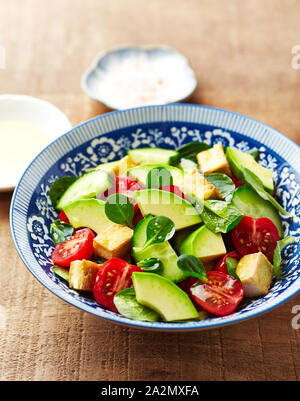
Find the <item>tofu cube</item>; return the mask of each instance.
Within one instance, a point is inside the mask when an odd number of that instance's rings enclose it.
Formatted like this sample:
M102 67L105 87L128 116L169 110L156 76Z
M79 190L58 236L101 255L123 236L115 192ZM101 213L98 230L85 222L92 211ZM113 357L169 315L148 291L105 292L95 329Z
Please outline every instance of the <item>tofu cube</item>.
M221 194L215 186L209 182L208 182L206 178L204 178L204 200L211 199L223 199L222 195Z
M117 224L113 224L107 229L101 233L95 238L93 243L95 251L97 255L106 259L117 257L121 258L129 252L131 247L131 241L133 234L133 230L126 226Z
M260 252L257 253L246 255L242 257L237 266L236 272L240 279L243 285L246 298L247 297L255 297L262 296L267 294L271 285L273 274L273 267L272 265L264 254Z
M119 161L118 171L118 175L125 174L127 170L128 169L139 165L133 161L130 156L126 156Z
M224 152L222 144L216 144L210 149L201 152L197 154L197 158L198 164L200 169L203 174L217 173L222 173L226 174L230 176L232 175L226 156Z
M71 262L69 272L69 287L78 290L89 291L93 291L93 289L96 277L102 265L96 263L88 260L78 260Z
M213 198L214 199L222 199L222 196L215 186L207 181L207 179L196 169L194 169L188 173L187 172L184 176L183 191L187 190L186 191L191 194L195 196L200 200L205 200Z

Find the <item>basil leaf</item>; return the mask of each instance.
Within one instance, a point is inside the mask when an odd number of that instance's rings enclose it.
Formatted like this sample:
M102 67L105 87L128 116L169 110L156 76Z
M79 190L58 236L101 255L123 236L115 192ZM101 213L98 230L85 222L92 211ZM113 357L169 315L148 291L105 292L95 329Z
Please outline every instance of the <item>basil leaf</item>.
M146 184L147 188L160 188L160 187L173 185L173 178L170 173L166 168L162 167L158 167L152 169L148 172L146 180Z
M235 270L238 263L236 259L228 257L226 260L227 270L228 274L239 281L240 281L240 279Z
M229 202L216 200L208 200L204 202L205 207L220 217L225 218L227 217L228 211Z
M171 239L175 232L175 225L172 220L165 216L157 216L150 220L147 226L146 231L146 242L144 248L148 246L156 243L160 243Z
M62 222L58 219L53 222L52 223L50 227L50 234L55 244L63 242L69 239L72 235L74 231L74 230L73 226L67 223Z
M235 190L235 186L231 178L225 174L219 173L211 173L213 174L209 174L205 175L205 178L213 185L214 185L221 194L224 200L229 201L231 200L233 193Z
M148 307L141 304L136 300L136 296L134 288L126 288L115 295L113 300L116 307L119 313L124 316L130 319L142 321L150 321L155 322L160 320L160 317L158 313Z
M203 142L192 142L187 144L180 147L181 148L176 149L179 155L179 159L183 158L186 159L190 160L196 163L197 163L197 161L196 157L198 153L207 150L211 148L212 147Z
M284 210L280 204L265 190L262 182L259 177L254 174L253 172L248 169L243 167L243 174L245 183L252 187L263 199L269 201L278 211L287 216L291 217L291 214Z
M215 233L226 233L233 229L243 218L243 214L233 205L229 204L227 207L227 216L224 218L219 216L215 213L210 210L205 206L202 212L201 216L205 225L212 231Z
M134 207L131 201L125 194L116 193L109 196L105 203L105 213L109 220L115 223L128 226L133 228L133 223L132 223L134 212Z
M53 273L59 277L60 278L67 282L69 282L69 269L59 266L55 265L52 268Z
M180 255L177 262L178 267L185 273L190 276L192 276L198 278L203 281L207 282L207 276L206 271L201 261L196 257L192 255Z
M250 154L257 162L259 161L260 151L256 148L254 148L252 149L246 153Z
M56 208L57 205L61 197L64 193L77 179L77 178L70 176L65 176L56 180L51 186L49 192L49 196L54 207Z
M281 254L284 248L288 245L296 242L296 238L292 236L288 236L288 237L278 241L274 252L273 263L273 268L276 279L280 280L282 275L281 268Z
M137 262L137 266L139 266L143 271L148 272L159 274L161 274L163 270L163 264L160 259L156 258L148 258Z

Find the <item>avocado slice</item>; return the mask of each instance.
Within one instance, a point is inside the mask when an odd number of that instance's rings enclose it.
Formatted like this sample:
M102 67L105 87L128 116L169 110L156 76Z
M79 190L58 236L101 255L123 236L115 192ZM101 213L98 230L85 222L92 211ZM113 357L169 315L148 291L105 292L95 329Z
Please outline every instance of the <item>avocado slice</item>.
M238 179L242 182L244 182L243 172L242 168L246 168L253 172L257 176L261 179L266 190L270 192L274 191L274 185L272 171L262 166L258 163L256 161L251 154L240 151L234 148L227 147L226 154L231 170Z
M147 180L147 176L150 170L155 169L159 169L164 168L169 171L173 179L173 184L180 187L182 185L184 173L183 170L173 166L160 164L143 164L145 165L141 165L134 167L133 167L127 170L126 174L134 178L144 185L146 186Z
M163 264L163 270L162 275L170 280L175 282L179 282L185 279L186 277L185 273L180 269L178 268L177 263L178 257L176 253L169 242L167 241L160 243L154 244L143 249L143 247L146 241L146 231L149 221L154 217L149 214L144 219L139 222L134 231L132 242L133 247L132 250L132 254L134 258L137 262L145 259L152 258L158 258Z
M107 229L113 223L106 217L105 210L105 202L97 199L91 198L93 199L86 199L78 200L69 204L63 209L69 220L71 225L75 228L83 227L87 227L99 234Z
M133 283L136 294L137 301L143 305L147 306L159 313L164 320L169 322L186 320L199 318L199 314L187 294L171 281L164 277L151 273L133 272L132 277Z
M145 248L132 248L132 254L134 258L137 262L145 259L152 258L158 258L162 262L163 266L162 276L174 282L179 282L183 280L187 277L185 273L180 269L178 267L177 263L178 257L176 253L168 241L163 242L155 244L149 246Z
M193 255L197 257L204 263L208 263L213 261L226 254L226 249L221 233L214 233L211 231L204 225L196 230L186 238L180 248L180 254L186 254Z
M136 149L128 150L127 153L135 163L140 164L145 164L145 162L153 164L166 164L166 165L174 163L178 157L178 152L174 150L169 149L155 148L140 148Z
M100 169L98 170L94 170L84 174L78 178L76 180L72 185L68 187L61 197L57 204L57 209L60 210L65 208L69 204L80 199L94 198L98 193L102 193L113 185L113 182L111 178L108 173Z
M150 214L157 216L165 216L170 218L174 222L176 230L180 230L180 229L200 223L202 219L192 204L171 192L155 189L147 189L134 192L133 197L136 201L143 216Z
M254 218L262 218L262 217L270 219L276 226L278 230L280 238L284 237L283 236L283 230L282 221L279 214L273 205L268 201L260 197L255 190L251 188L246 186L242 186L235 190L232 198L232 204L238 208L244 215Z

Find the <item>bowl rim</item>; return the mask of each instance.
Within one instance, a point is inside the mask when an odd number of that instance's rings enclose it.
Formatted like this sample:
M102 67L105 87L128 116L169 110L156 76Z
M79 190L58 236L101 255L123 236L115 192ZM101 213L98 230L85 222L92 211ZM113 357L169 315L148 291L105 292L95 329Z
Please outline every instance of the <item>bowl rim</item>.
M125 318L116 314L112 316L108 315L104 316L99 315L96 311L86 309L85 305L75 299L69 300L53 288L50 288L33 270L25 258L17 240L14 230L13 219L14 206L16 199L19 187L26 173L33 163L39 158L42 153L48 149L51 145L62 137L65 137L74 130L84 126L95 120L106 118L111 115L125 113L129 111L153 108L189 107L193 107L218 111L224 112L250 120L271 130L289 142L299 150L300 148L293 140L271 126L256 119L243 114L220 108L203 105L179 103L171 103L173 104L146 106L132 108L124 110L117 110L94 117L75 126L55 140L49 144L40 152L36 156L27 167L23 173L13 193L10 206L9 217L11 233L15 247L21 259L27 268L37 280L51 292L64 301L74 306L83 311L124 326L148 330L159 331L193 331L206 330L236 324L254 318L272 310L286 302L300 292L300 287L295 289L286 297L278 302L273 303L262 310L254 311L250 311L250 316L240 316L232 321L218 321L210 320L210 324L190 327L184 327L180 326L172 327L155 326L155 323L151 322L137 321ZM183 322L178 324L187 325L192 322ZM137 121L132 125L138 125ZM161 325L164 322L156 322ZM144 125L150 122L143 122ZM300 281L300 276L296 280ZM165 322L167 326L170 323Z
M80 80L80 85L85 94L89 96L90 98L99 102L114 111L125 111L129 109L127 108L123 109L117 108L100 96L95 96L93 92L89 88L87 84L88 77L96 68L101 59L102 59L108 55L117 52L121 50L130 49L134 49L138 51L143 51L147 52L158 49L163 49L169 51L178 55L184 60L192 75L194 84L192 89L188 92L186 96L181 98L178 98L177 102L181 102L185 101L191 97L195 91L197 87L198 83L196 75L194 70L191 65L189 58L179 51L168 45L160 44L136 45L125 44L121 44L105 49L97 54L93 59L90 65L83 73ZM131 109L143 107L150 107L148 106L139 106L131 108ZM165 103L170 105L174 103Z

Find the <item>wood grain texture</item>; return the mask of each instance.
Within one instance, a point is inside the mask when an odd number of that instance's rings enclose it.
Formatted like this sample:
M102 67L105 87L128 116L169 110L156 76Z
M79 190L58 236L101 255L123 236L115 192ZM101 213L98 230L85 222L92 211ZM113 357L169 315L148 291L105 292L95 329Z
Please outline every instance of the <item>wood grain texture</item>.
M289 0L244 1L202 0L74 0L0 0L0 44L6 50L6 69L0 71L0 85L2 93L23 93L43 98L52 102L64 111L74 125L90 118L108 111L106 107L88 98L80 89L80 77L97 53L114 45L125 44L167 44L185 53L197 73L198 87L190 102L215 106L243 113L272 125L300 144L300 71L291 68L292 46L299 44L300 30L299 20L300 2ZM300 303L300 295L280 307L260 317L235 326L215 330L189 333L155 333L125 328L102 320L76 309L53 295L38 283L26 269L16 253L9 231L8 213L11 194L0 194L0 380L256 380L300 380L300 330L291 329L292 307Z

